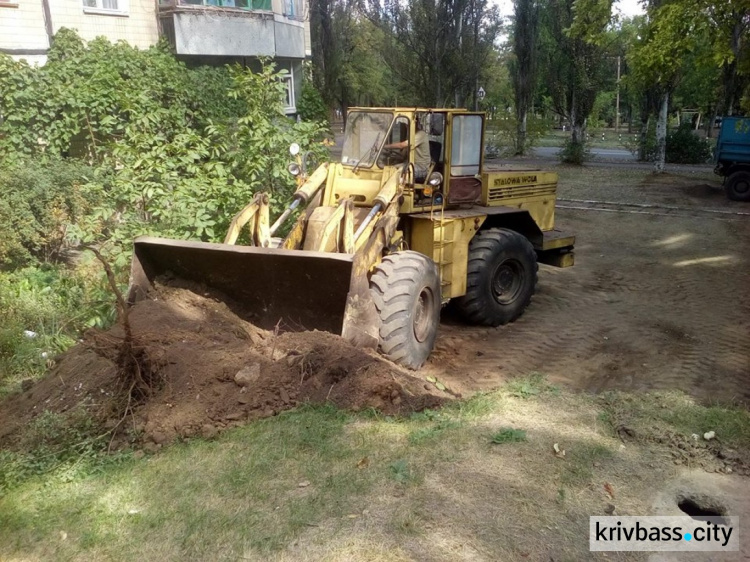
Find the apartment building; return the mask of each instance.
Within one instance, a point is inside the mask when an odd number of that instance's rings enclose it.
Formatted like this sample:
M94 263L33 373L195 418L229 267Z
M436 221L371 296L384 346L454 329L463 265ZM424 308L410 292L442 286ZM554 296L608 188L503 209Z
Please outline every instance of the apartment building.
M45 64L52 36L62 27L76 29L83 39L88 40L103 35L113 42L123 40L139 48L146 48L156 43L162 35L172 45L177 56L188 64L219 64L237 62L251 68L258 68L260 57L273 58L278 68L288 70L286 111L291 114L296 112L295 100L301 88L302 63L310 54L310 39L306 0L0 0L0 51L16 59L25 59L32 64Z

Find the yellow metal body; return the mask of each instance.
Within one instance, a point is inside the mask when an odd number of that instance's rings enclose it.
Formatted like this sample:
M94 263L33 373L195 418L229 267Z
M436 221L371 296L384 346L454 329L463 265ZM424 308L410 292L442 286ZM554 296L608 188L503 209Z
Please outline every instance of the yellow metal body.
M482 173L482 188L481 205L490 207L499 206L511 207L528 211L531 216L542 231L552 231L554 226L555 203L558 177L556 173L537 170L520 170L522 171L488 172Z
M215 287L242 304L253 320L263 327L278 326L282 320L291 329L319 329L338 333L357 345L375 347L378 343L379 318L369 290L369 274L386 253L407 249L425 254L439 266L442 302L466 294L468 260L472 238L483 228L508 228L522 233L531 241L540 262L562 267L573 265L573 236L555 231L556 174L539 170L484 170L484 115L463 110L435 108L351 108L349 118L358 111L377 114L378 122L389 123L387 132L355 139L340 163L327 163L298 177L293 203L270 228L268 197L262 193L234 217L223 245L148 238L136 240L129 299L132 303L147 294L158 276L167 273ZM418 119L429 138L431 163L426 178L416 178L416 143ZM397 132L409 138L404 161L395 163L382 156L387 145L392 145ZM295 210L299 213L282 241L270 237ZM242 229L248 227L251 246L235 246Z
M408 137L413 140L417 132L417 121L427 115L443 123L441 134L429 136L439 149L439 158L431 164L430 171L439 171L443 178L441 184L433 186L414 179L415 146L410 141L406 162L396 166L375 164L366 167L333 162L328 166L321 195L313 210L301 218L284 243L284 248L332 252L355 252L365 244L373 231L369 226L357 240L350 240L352 229L356 229L376 203L381 203L380 217L388 205L398 205L398 217L379 245L382 249L404 247L423 253L439 265L443 302L465 294L469 245L476 232L484 226L526 225L527 234L540 254L540 260L562 268L573 265L573 253L565 250L554 256L548 254L572 248L575 238L555 231L555 205L558 177L556 173L532 169L484 170L484 115L450 108L352 108L349 113L364 112L390 115L392 122L408 123ZM473 155L474 168L467 174L460 158L454 158L454 153L461 150L467 134L458 127L458 120L472 116L481 117L481 128L473 128L473 135L481 134L477 155ZM319 168L303 186L318 185L322 180ZM469 193L455 203L450 192L460 188ZM367 142L353 148L354 153L367 152ZM381 255L373 255L368 271L378 264Z
M469 243L486 219L486 215L461 216L453 211L418 214L411 216L408 242L410 249L423 253L434 260L440 269L442 300L446 301L455 296L460 296L466 293L467 270Z

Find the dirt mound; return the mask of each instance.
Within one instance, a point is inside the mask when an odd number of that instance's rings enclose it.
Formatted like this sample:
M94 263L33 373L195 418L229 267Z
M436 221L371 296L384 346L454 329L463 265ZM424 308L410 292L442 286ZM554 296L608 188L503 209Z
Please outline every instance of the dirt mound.
M178 438L196 436L211 437L224 428L240 425L254 419L271 416L304 403L333 403L339 407L354 410L373 408L387 414L403 414L436 406L451 397L368 350L357 349L339 337L323 332L277 333L261 330L234 314L224 302L206 293L199 293L183 288L161 287L153 300L143 301L131 308L129 317L134 337L161 383L146 400L132 406L132 414L121 420L116 412L122 405L122 383L118 379L117 356L124 334L119 326L108 331L88 333L83 341L60 357L57 365L45 378L21 394L8 398L0 409L0 444L12 442L18 429L45 410L62 413L83 405L108 429L116 428L115 447L134 440L153 448Z

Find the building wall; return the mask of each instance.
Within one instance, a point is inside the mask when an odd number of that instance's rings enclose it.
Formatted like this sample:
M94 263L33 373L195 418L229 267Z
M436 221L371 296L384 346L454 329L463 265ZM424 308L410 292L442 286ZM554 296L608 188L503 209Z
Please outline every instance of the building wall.
M134 47L146 48L157 43L159 39L156 9L156 2L152 0L119 0L121 11L117 13L109 13L90 8L84 8L82 0L49 0L54 31L64 27L76 29L81 37L88 41L103 35L113 42L124 40Z
M48 38L45 28L41 0L15 0L11 3L0 0L0 52L6 52L16 59L23 58L32 59L28 62L35 62L39 57L43 57L49 46Z
M53 34L63 27L76 29L81 37L87 41L103 35L113 42L124 40L135 47L146 48L155 44L159 37L155 2L151 0L120 0L120 11L110 12L84 7L83 0L49 0ZM43 64L46 60L46 52L49 47L49 41L46 32L41 0L14 0L10 3L4 0L0 0L0 51L9 54L16 59L25 59L29 62Z

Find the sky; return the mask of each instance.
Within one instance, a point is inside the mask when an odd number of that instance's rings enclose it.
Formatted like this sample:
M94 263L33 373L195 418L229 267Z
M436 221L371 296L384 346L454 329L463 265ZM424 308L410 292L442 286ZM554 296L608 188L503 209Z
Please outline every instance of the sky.
M615 0L615 9L618 9L624 16L629 17L643 13L643 9L637 0ZM513 11L512 0L496 0L497 5L500 7L501 14L504 16L512 15Z

